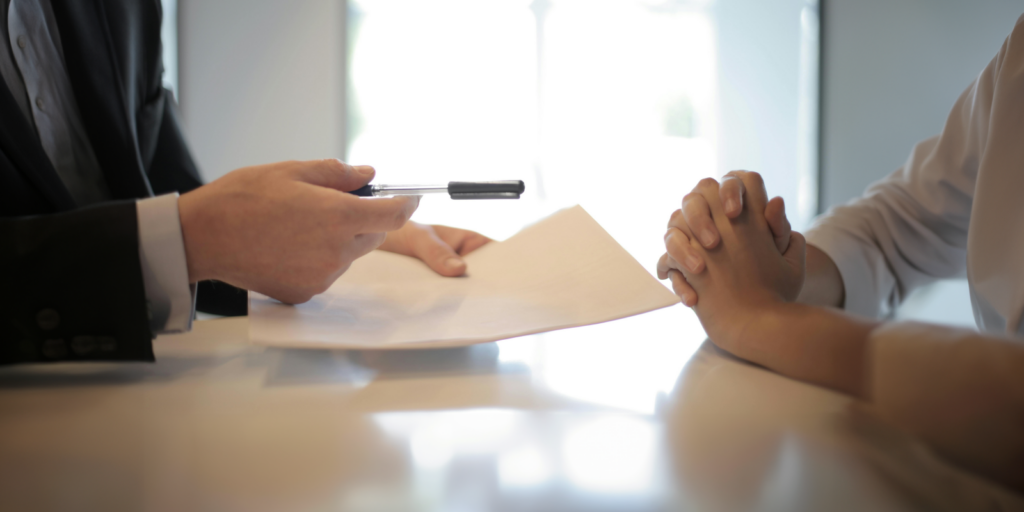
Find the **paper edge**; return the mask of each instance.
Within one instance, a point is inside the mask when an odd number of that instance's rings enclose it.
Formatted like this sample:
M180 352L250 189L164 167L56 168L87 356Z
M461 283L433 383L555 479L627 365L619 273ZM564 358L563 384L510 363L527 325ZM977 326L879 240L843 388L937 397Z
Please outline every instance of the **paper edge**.
M346 350L378 351L385 350L423 350L462 347L499 341L556 331L602 324L648 313L675 306L681 302L674 302L667 304L632 312L595 322L583 324L572 324L528 330L513 334L483 338L462 338L408 342L383 345L354 344L341 342L309 342L305 341L295 342L262 341L252 338L252 322L249 320L249 344L257 346L280 348Z
M581 204L577 204L559 209L547 216L525 226L502 242L506 242L534 227L559 215L564 215L578 209L585 215L617 246L624 251L637 266L655 283L670 295L665 297L666 304L629 312L603 320L580 324L576 323L553 327L540 328L501 336L481 338L454 338L442 340L412 341L382 345L355 344L336 341L324 342L298 341L292 342L270 341L262 341L254 338L253 325L250 318L247 330L249 345L279 348L377 351L384 350L424 350L462 347L500 341L538 334L606 323L648 313L680 304L677 297L624 248ZM248 308L251 312L254 291L250 290L247 297Z

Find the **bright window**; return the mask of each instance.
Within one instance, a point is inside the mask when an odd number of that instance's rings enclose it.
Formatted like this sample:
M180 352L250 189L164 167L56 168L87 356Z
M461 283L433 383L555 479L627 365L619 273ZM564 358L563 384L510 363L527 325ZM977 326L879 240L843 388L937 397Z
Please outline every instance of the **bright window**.
M349 37L348 162L375 164L381 183L441 183L451 180L524 179L527 192L520 201L454 202L442 197L425 197L415 220L471 228L499 239L558 209L580 204L652 273L664 249L662 239L668 217L699 178L724 174L720 161L763 172L773 195L785 196L795 225L800 226L814 213L816 193L817 5L803 0L431 0L350 0L348 14ZM703 331L688 311L646 322L653 343L680 343L681 335L692 351L703 339ZM581 344L600 343L592 337L620 335L630 330L607 328L545 335L570 338L587 333ZM580 381L574 394L602 391ZM515 358L531 358L523 351L529 341L518 346ZM548 352L545 360L556 365L563 357ZM757 14L766 9L784 23Z

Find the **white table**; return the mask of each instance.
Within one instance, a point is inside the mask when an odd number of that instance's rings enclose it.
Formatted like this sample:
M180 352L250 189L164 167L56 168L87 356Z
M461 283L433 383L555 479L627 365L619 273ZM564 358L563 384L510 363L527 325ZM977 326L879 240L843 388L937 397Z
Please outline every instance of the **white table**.
M157 363L29 366L0 369L0 510L264 511L443 511L850 510L960 510L987 505L993 498L1015 507L1018 499L942 463L914 441L871 420L839 394L784 378L737 360L698 340L679 339L663 326L694 319L680 307L609 324L467 348L430 351L370 352L280 350L249 346L245 318L199 321L191 334L156 339Z

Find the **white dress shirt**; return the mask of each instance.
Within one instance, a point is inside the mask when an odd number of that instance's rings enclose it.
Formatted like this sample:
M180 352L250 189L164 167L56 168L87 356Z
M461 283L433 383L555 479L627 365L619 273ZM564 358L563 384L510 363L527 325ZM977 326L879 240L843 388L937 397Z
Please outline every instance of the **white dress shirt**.
M94 204L111 198L107 184L84 127L64 63L59 31L48 0L0 0L0 73L30 125L34 126L40 142L55 170L79 206ZM177 205L177 193L137 201L139 248L146 298L149 304L151 329L156 333L184 332L190 329L194 312L195 287L189 285L187 264Z
M838 266L845 288L845 309L874 319L886 315L915 288L938 279L967 275L975 317L982 333L913 323L889 324L872 332L869 342L869 383L873 409L883 417L920 435L941 453L965 466L1024 486L1024 326L1021 319L1024 308L1024 17L1020 19L996 56L957 101L940 135L917 144L904 166L868 189L864 196L825 214L807 234L808 242L823 250Z
M828 254L840 269L846 290L845 309L875 319L892 311L913 289L942 278L967 276L977 325L984 331L1024 336L1021 318L1024 308L1024 75L1024 29L1020 20L996 57L958 99L941 134L917 144L903 167L869 188L864 196L825 214L808 233L808 241Z

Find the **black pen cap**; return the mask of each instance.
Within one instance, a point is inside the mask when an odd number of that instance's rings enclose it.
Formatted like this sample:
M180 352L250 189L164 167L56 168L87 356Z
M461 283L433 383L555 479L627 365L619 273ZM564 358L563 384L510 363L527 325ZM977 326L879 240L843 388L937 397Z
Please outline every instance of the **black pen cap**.
M447 185L449 194L452 199L518 199L525 190L525 185L523 181L519 180L510 180L506 181L468 182L451 182Z

